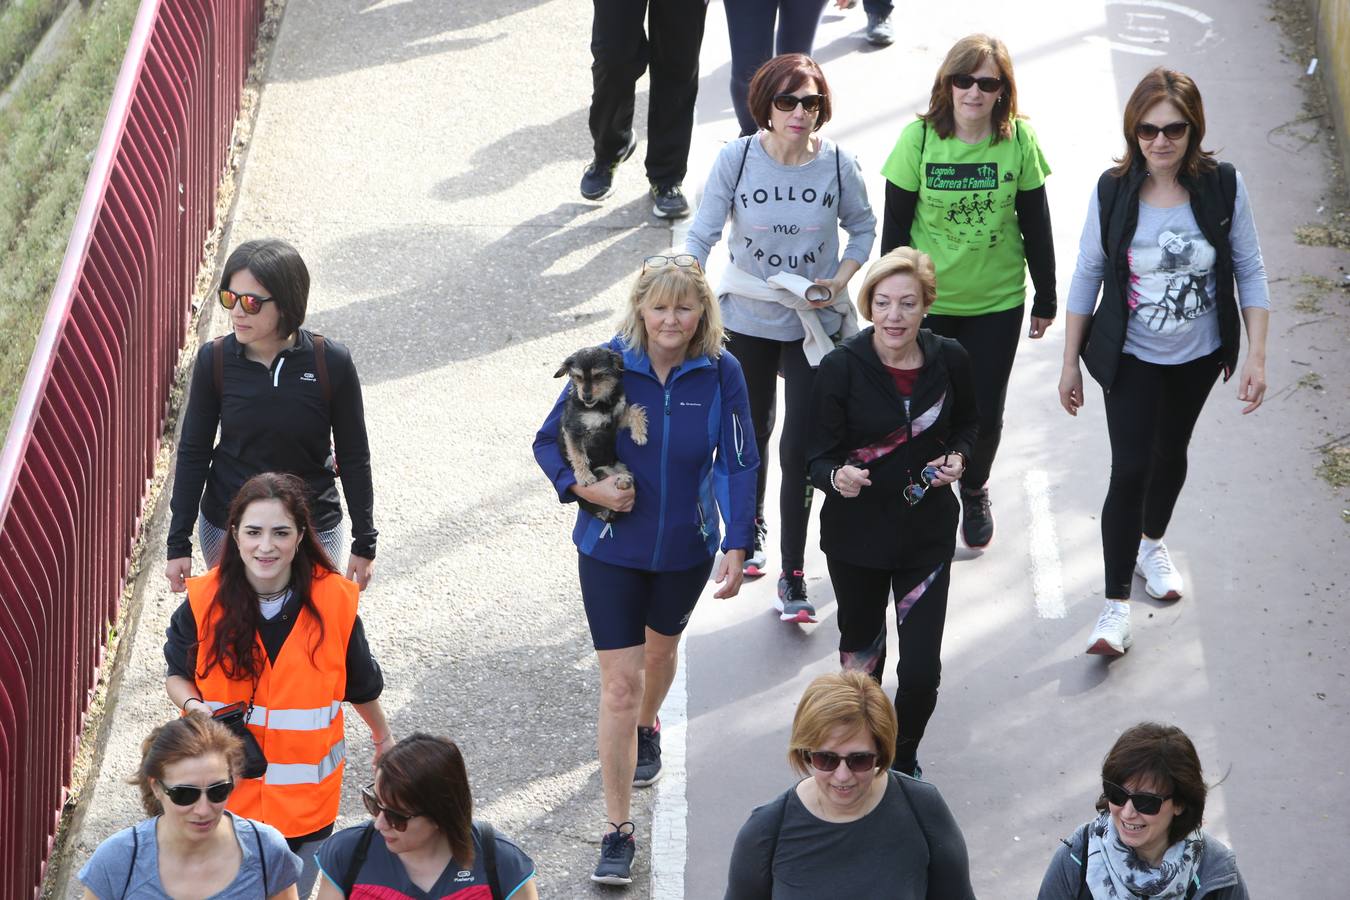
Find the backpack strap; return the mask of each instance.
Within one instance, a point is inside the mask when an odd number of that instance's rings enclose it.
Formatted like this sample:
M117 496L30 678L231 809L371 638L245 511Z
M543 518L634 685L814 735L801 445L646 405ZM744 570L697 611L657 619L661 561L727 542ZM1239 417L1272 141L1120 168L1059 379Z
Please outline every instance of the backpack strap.
M123 900L127 897L134 872L138 853L139 842L137 830L137 826L132 825L133 847L130 861L122 893Z
M839 202L839 211L842 212L842 205L844 190L844 186L842 181L841 164L841 152L838 144L836 142L835 147L836 151L835 155L836 161L836 177L839 190L838 200Z
M785 818L789 792L795 791L795 787L782 793L777 801L776 818L772 833L772 840L769 846L768 861L771 869L779 837Z
M915 805L910 794L910 790L905 783L905 777L897 774L895 777L899 784L903 795L921 829L921 831L924 835L926 843L931 845L931 843L926 825L918 809Z
M366 859L369 847L375 831L373 820L365 826L365 827L358 841L348 865L340 886L344 898L349 896L354 886L358 875Z
M311 333L314 349L317 373L325 405L329 410L331 417L331 388L326 359L326 341L323 335L318 333Z
M250 819L249 821L252 828L258 853L261 869L263 893L263 900L267 900L270 895L269 890L268 872L266 855L257 822Z
M733 197L743 175L751 145L751 141L755 140L755 135L750 135L742 139L744 142L744 148L737 175L731 190Z
M482 849L484 866L487 876L492 900L505 900L500 883L496 859L496 839L495 830L489 823L481 822L477 824Z
M1089 828L1085 828L1082 849L1080 855L1080 894L1087 886L1087 864L1089 840Z
M1104 255L1110 258L1110 249L1108 245L1108 232L1110 220L1113 213L1117 194L1115 183L1116 179L1108 173L1103 173L1098 182L1097 189L1097 196L1099 207L1099 231Z
M223 376L224 354L223 344L225 335L215 337L212 342L213 348L213 380L218 399L223 396Z

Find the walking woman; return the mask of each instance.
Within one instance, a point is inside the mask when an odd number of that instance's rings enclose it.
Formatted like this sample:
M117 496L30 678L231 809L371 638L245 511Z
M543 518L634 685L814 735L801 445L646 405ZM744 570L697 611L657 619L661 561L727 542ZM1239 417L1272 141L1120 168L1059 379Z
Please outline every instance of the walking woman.
M1050 170L1032 128L1018 116L1018 99L1011 58L1004 43L980 33L959 40L948 53L934 80L928 110L904 129L882 171L887 180L881 252L908 245L931 255L943 290L923 323L934 333L958 340L970 355L979 411L979 437L961 479L962 536L968 547L983 548L993 540L994 524L987 485L1000 442L1006 396L1024 315L1026 273L1029 268L1034 290L1028 337L1040 339L1056 317L1055 263L1049 211L1044 185Z
M373 572L377 532L373 524L373 488L360 382L347 347L303 328L311 278L297 250L283 240L267 239L242 243L227 259L219 282L218 300L229 313L233 333L204 344L197 355L177 454L168 537L166 574L171 590L181 593L191 572L191 535L194 518L207 568L218 564L224 539L228 504L247 479L262 472L287 472L304 480L318 531L316 538L336 566L341 564L344 540L342 512L335 484L339 474L352 523L351 554L344 571L364 590Z
M534 863L515 843L485 824L473 821L473 802L463 756L453 740L414 732L384 753L377 764L374 781L361 789L362 800L373 821L336 832L320 850L320 866L324 874L317 900L342 900L347 897L430 898L475 897L484 900L537 900Z
M729 260L717 291L731 349L744 368L760 459L765 458L774 424L779 374L785 382L785 416L779 446L781 481L779 497L781 569L775 605L784 621L815 622L817 616L805 590L804 557L813 491L806 477L806 448L811 388L817 364L838 340L858 330L846 287L871 252L876 226L856 159L817 133L831 118L831 94L822 70L811 58L794 53L773 58L758 71L750 87L750 105L760 132L726 145L715 162L685 246L704 265L730 217ZM748 577L766 572L764 511L767 473L762 465L757 481L755 546L745 566ZM841 253L837 236L841 226L850 237Z
M268 472L248 479L230 505L220 566L187 581L187 598L172 616L164 650L168 673L165 691L184 712L240 709L264 759L258 778L246 772L230 796L229 810L276 826L305 864L298 891L306 898L318 873L313 855L337 819L346 754L343 702L351 703L370 730L377 758L393 742L379 699L383 686L382 674L369 649L357 609L358 587L338 574L317 539L300 479Z
M1097 817L1080 826L1058 849L1045 874L1037 900L1247 900L1249 895L1231 849L1201 829L1208 790L1195 746L1178 727L1145 722L1123 731L1101 765L1101 794L1096 803Z
M601 858L591 879L607 884L628 884L635 847L630 811L631 787L651 785L661 774L659 710L674 677L680 637L707 582L719 545L718 514L726 525L714 598L732 597L739 591L745 554L752 545L755 471L759 465L740 364L722 345L724 338L718 307L695 258L682 255L647 257L631 291L618 335L607 346L622 358L622 384L628 403L645 408L650 426L640 445L628 430L619 431L616 454L631 472L631 480L615 474L588 485L579 484L560 442L560 422L566 399L584 383L569 384L539 430L534 443L535 457L563 503L584 500L623 515L610 523L579 507L572 536L577 546L580 588L601 675L598 748L609 828L603 836Z
M1202 148L1206 124L1200 92L1190 77L1159 67L1144 75L1124 109L1125 154L1100 179L1091 197L1071 287L1059 396L1064 409L1072 416L1086 403L1079 357L1102 387L1111 447L1111 476L1101 518L1106 602L1089 642L1087 653L1118 657L1131 646L1129 601L1134 573L1142 576L1150 597L1179 600L1185 587L1163 540L1186 476L1188 443L1207 397L1221 372L1226 381L1238 366L1241 318L1247 332L1248 349L1236 393L1246 415L1261 406L1266 387L1265 358L1269 308L1268 286L1247 190L1237 170Z
M937 292L933 263L926 254L902 246L871 264L859 293L859 310L873 324L824 358L816 380L810 462L811 480L827 494L821 516L821 540L838 606L840 665L882 681L887 646L886 610L893 595L899 643L895 705L899 721L892 768L919 778L917 750L937 701L951 562L955 549L958 508L950 485L962 476L979 428L969 356L959 343L919 327Z
M296 885L302 862L288 849L285 840L274 827L226 812L226 802L240 780L244 764L244 752L240 739L200 710L154 729L143 743L140 767L131 782L139 787L146 819L103 840L77 877L85 887L84 900L135 900L139 898L208 897L224 900L297 900Z

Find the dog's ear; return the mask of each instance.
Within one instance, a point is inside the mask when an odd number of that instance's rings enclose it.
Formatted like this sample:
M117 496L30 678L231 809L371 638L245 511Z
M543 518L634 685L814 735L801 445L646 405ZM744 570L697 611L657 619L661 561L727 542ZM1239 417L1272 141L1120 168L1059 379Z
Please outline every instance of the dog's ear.
M607 349L612 361L615 369L619 372L625 371L623 355L611 349Z
M558 378L562 377L567 374L574 364L575 355L568 356L559 368L555 373L553 377Z

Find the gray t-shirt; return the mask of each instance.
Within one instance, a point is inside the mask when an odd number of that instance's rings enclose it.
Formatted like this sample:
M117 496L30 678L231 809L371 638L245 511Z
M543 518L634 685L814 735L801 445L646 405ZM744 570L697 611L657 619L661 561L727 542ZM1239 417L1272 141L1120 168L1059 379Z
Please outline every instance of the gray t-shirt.
M1139 202L1138 223L1128 251L1131 281L1126 299L1130 309L1123 351L1149 363L1169 365L1187 362L1214 352L1221 344L1217 312L1216 251L1201 232L1189 203L1173 207L1156 207ZM1229 238L1240 307L1269 308L1269 293L1262 256L1245 185L1239 173ZM1094 310L1107 262L1102 246L1098 198L1094 188L1080 242L1078 261L1067 300L1069 312L1090 315Z
M164 890L160 881L156 829L158 817L148 819L114 834L101 843L78 875L79 880L101 900L173 900ZM213 896L212 900L260 900L274 895L297 883L302 867L301 860L289 850L286 840L274 827L225 812L232 822L243 856L237 877L226 889ZM266 886L262 883L265 862ZM259 857L260 843L264 859Z
M841 256L865 265L875 239L876 219L868 202L860 167L855 157L842 153L832 141L823 138L815 158L800 166L785 166L772 159L757 136L727 143L715 161L686 240L686 249L705 266L712 247L722 238L724 226L729 216L728 250L732 264L762 280L784 271L811 279L834 277L841 261L839 228L850 236ZM720 299L723 322L728 329L748 335L782 341L800 340L805 336L798 313L782 304L727 294ZM840 314L831 310L818 311L827 334L835 334L843 323Z
M737 836L731 859L726 900L816 900L826 897L846 897L852 900L973 900L967 853L962 833L935 785L907 778L902 788L899 775L890 773L884 798L872 812L850 823L828 823L806 809L793 788L767 805L756 808Z

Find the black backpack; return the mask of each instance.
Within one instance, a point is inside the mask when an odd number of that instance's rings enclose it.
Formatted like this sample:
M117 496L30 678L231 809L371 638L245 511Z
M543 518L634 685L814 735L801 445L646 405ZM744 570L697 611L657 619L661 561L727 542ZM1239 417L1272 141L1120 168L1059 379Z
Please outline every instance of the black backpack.
M489 823L479 822L477 827L482 847L484 866L488 879L492 900L505 900L500 884L496 864L495 839L495 831ZM373 822L369 822L364 828L340 885L344 898L350 896L360 870L366 859L369 846L375 831Z

